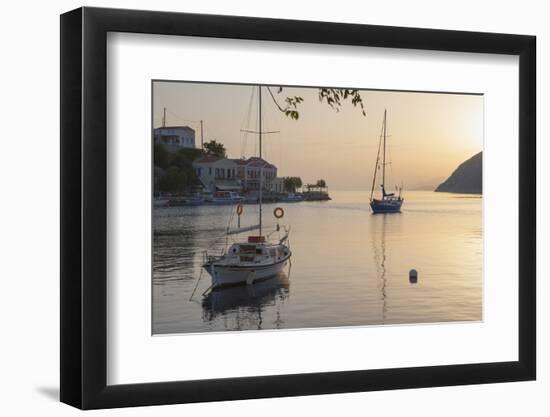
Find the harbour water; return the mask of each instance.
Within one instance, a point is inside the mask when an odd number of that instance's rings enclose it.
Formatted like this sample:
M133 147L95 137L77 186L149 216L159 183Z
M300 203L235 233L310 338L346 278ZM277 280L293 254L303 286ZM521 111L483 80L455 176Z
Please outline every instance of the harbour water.
M258 284L215 291L203 299L202 294L210 285L210 276L201 267L204 251L218 255L226 243L225 229L236 206L204 206L155 208L153 218L154 235L153 250L153 334L188 333L234 330L283 329L482 320L482 240L482 200L481 196L417 191L404 191L403 213L372 215L368 204L370 192L330 190L332 201L264 204L264 222L268 231L274 228L273 208L279 206L285 209L283 223L291 226L290 241L292 261L283 274ZM245 205L241 221L243 226L257 222L257 205ZM408 279L410 269L418 270L418 280L415 284ZM192 299L190 298L199 278L197 289Z

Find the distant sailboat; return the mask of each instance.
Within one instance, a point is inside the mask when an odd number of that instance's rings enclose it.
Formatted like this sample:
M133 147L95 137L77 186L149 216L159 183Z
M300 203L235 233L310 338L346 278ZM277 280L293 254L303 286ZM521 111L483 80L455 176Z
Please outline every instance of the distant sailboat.
M387 193L385 187L386 175L385 170L386 172L386 128L387 112L385 108L383 123L383 131L380 138L376 162L371 191L370 204L373 214L386 213L399 213L404 200L401 195L402 189L401 187L397 196L393 193ZM376 183L376 177L381 165L382 169L381 198L379 199L373 198L374 194L374 190ZM380 155L381 147L383 151L382 162L380 162Z
M259 215L258 224L227 231L228 235L237 234L255 230L259 231L258 235L249 236L246 241L232 244L226 252L220 256L207 256L202 267L210 274L212 280L211 289L242 284L249 284L270 278L278 274L288 262L291 256L291 252L288 244L289 230L285 230L284 236L275 242L269 242L263 234L262 213L263 172L260 167L259 196L258 200L259 206ZM259 158L262 159L262 133L267 133L262 131L262 88L258 85L258 107L259 129L257 133L259 138ZM276 208L273 215L278 219L283 218L284 212L282 208ZM238 206L237 215L242 210L242 206ZM280 230L279 224L277 224L276 232Z

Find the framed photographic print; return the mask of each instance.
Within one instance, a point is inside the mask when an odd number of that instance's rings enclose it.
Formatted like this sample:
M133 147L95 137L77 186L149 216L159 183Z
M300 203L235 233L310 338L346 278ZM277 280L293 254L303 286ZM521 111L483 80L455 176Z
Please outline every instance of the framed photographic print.
M82 8L61 15L61 401L85 409L533 380L536 374L535 40L533 36L451 31L243 17L89 8Z

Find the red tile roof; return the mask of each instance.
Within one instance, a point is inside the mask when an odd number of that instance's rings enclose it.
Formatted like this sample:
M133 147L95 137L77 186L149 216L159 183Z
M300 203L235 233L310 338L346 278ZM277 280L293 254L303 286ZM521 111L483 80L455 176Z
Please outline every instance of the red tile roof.
M271 164L263 159L258 157L251 157L246 161L246 165L249 165L255 167L256 167L277 168L272 164Z
M252 157L247 159L229 158L227 159L239 165L243 166L260 167L276 169L276 166L268 162L261 158L256 157ZM193 161L196 163L212 163L217 161L223 159L215 156L207 155Z

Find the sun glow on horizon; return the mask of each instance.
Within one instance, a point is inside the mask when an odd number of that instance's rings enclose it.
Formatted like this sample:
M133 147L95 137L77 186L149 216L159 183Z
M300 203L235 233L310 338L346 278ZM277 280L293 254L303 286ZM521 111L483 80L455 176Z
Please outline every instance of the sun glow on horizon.
M388 173L390 183L411 189L435 187L455 170L457 166L483 149L483 95L382 91L360 90L367 116L362 116L360 109L346 100L338 112L319 100L317 88L284 87L280 94L273 88L275 98L281 105L287 96L300 96L305 100L299 106L299 120L292 120L279 110L267 92L263 94L263 129L280 132L264 136L263 157L278 166L278 176L300 176L305 184L323 178L332 189L352 190L370 189L381 130L384 109L387 109ZM257 126L257 104L252 85L241 85L156 81L153 90L153 123L155 128L162 124L163 108L167 108L166 125L188 125L196 131L196 144L200 143L200 120L204 121L204 141L215 140L223 143L232 159L257 155L257 136L240 132Z

